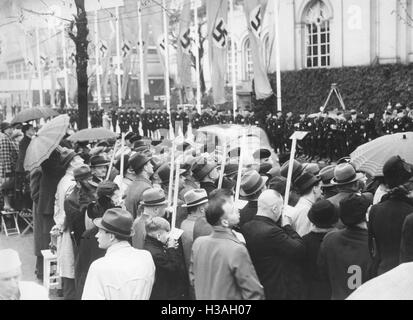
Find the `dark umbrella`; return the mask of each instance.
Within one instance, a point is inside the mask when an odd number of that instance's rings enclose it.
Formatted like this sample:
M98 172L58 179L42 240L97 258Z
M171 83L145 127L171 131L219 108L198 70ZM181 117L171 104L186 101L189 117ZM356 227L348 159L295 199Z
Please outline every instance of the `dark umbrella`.
M52 109L47 107L35 107L31 108L25 109L17 114L11 122L13 124L18 123L22 123L43 118L45 118L54 117L59 115L59 113Z
M68 138L69 141L77 142L78 141L86 141L103 140L112 139L117 137L117 134L112 131L109 130L104 128L92 128L90 129L84 129L77 132Z

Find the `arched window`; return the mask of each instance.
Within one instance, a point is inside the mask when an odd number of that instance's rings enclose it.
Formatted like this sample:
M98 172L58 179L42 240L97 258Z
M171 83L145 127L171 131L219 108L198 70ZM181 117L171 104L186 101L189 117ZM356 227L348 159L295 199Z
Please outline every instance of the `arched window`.
M262 58L264 59L265 65L268 71L268 69L270 64L271 52L271 46L269 34L268 32L264 37L263 40L263 56Z
M233 65L232 60L232 41L230 40L228 41L227 50L227 79L226 77L227 83L231 83L232 81L232 69ZM237 46L236 41L234 46L235 50L235 68L236 80L238 80L238 57Z
M307 68L317 68L330 66L330 15L327 7L324 2L320 0L316 0L311 3L305 13L305 63Z
M246 81L252 80L253 76L253 67L252 54L249 37L244 41L243 50L243 64L245 67L244 76L244 80L248 80Z

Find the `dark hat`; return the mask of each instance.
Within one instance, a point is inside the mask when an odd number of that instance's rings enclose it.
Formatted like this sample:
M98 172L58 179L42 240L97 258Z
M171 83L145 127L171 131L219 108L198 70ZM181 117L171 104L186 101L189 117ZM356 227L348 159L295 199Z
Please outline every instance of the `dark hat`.
M353 109L349 112L353 115L357 114L357 111L354 109Z
M148 155L148 156L152 156L152 154L148 146L140 146L142 147L134 148L134 151L137 153L144 153Z
M97 227L106 231L113 234L124 237L130 237L134 235L134 231L132 227L133 225L133 216L127 211L120 208L113 208L107 210L104 214L102 218L96 218L93 222Z
M239 157L240 155L241 150L240 147L238 147L231 149L228 153L228 157L230 158Z
M164 184L169 182L170 178L170 166L168 163L164 163L166 164L162 164L158 169L157 172L160 179ZM185 170L181 169L179 174L181 174L185 172Z
M238 172L238 170L239 166L237 164L233 164L229 163L231 164L226 164L224 170L224 177L232 175Z
M357 173L353 165L349 163L343 163L336 166L334 172L334 177L331 181L331 184L339 186L340 185L346 185L361 179L365 176L361 173Z
M162 189L158 188L150 188L143 192L142 196L142 200L140 204L143 206L152 207L157 206L161 206L167 204L167 202L164 191Z
M336 166L334 165L329 165L320 170L319 175L322 181L321 187L326 188L331 187L335 186L331 184L331 181L334 177L334 171Z
M392 113L391 111L386 111L385 113L386 115L390 115L391 117Z
M95 146L100 147L106 147L104 148L109 147L109 143L105 141L102 141L100 142Z
M144 141L140 140L136 141L135 141L133 145L133 149L136 149L140 147L148 147L146 143Z
M268 176L268 172L272 169L272 165L269 163L261 163L259 167L259 173L260 175L264 175Z
M60 151L61 161L63 167L67 168L72 160L77 155L74 150L66 148L67 147L62 147Z
M0 131L3 132L7 129L12 127L10 123L8 122L2 122L0 125Z
M182 205L182 207L194 207L208 202L208 197L207 192L203 189L193 189L188 191L184 194L184 198L185 204Z
M263 188L268 180L268 177L264 176L261 176L257 171L253 170L252 170L246 173L242 176L240 185L240 189L239 193L241 197L247 197L252 195L256 193Z
M143 168L151 159L152 158L147 156L149 155L142 153L137 153L130 158L128 164L129 162L129 167L136 172L137 172Z
M343 223L347 226L353 226L358 224L366 220L366 214L369 207L372 203L371 199L367 196L354 193L340 201L340 218Z
M86 180L92 177L92 174L89 166L87 165L83 165L80 167L75 169L73 173L74 177L75 180L77 181Z
M383 171L384 179L385 183L387 184L389 188L393 188L403 184L407 182L413 175L413 166L407 162L399 156L394 156L387 160L383 167Z
M90 158L90 167L96 167L105 166L109 166L110 162L106 157L99 155L95 155Z
M271 157L271 151L267 149L262 148L257 150L253 153L253 158L256 159L266 159L270 157Z
M292 181L294 181L296 179L303 173L304 169L303 165L299 162L296 160L294 160L293 165L292 177ZM286 179L288 176L289 164L289 160L282 165L282 166L280 170L281 172L281 176L285 177Z
M272 178L271 178L269 182L269 188L276 191L282 195L284 197L286 189L287 179L281 176L276 176Z
M281 168L277 165L267 172L267 174L269 177L271 179L275 177L281 177Z
M206 177L213 169L217 167L217 165L213 164L207 162L206 159L202 159L193 164L192 168L192 172L193 176L196 180L200 181Z
M130 143L134 143L141 140L143 138L138 134L134 135L130 140L129 139Z
M304 171L302 172L309 172L315 175L318 175L320 171L320 168L318 164L314 163L307 163L303 165Z
M132 138L136 135L132 132L130 132L125 135L125 140L131 140L131 138Z
M338 222L338 213L334 205L330 201L326 200L322 200L313 204L308 214L309 219L316 227L321 228L331 228L334 224Z
M107 196L109 197L113 195L116 190L119 190L119 186L115 183L111 181L104 181L100 183L99 183L97 187L97 194L98 198L105 196Z
M294 186L301 195L302 195L309 189L313 187L318 184L321 180L320 176L316 176L309 172L305 172L307 173L304 173L293 181Z

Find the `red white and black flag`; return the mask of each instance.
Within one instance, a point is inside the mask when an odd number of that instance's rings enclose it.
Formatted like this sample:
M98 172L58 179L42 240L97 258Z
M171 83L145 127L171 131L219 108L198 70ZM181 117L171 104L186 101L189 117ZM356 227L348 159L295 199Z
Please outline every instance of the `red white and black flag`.
M207 12L209 47L209 54L211 74L211 79L214 101L215 104L221 104L226 102L225 95L225 80L227 61L227 51L228 33L227 29L228 13L228 0L206 0Z

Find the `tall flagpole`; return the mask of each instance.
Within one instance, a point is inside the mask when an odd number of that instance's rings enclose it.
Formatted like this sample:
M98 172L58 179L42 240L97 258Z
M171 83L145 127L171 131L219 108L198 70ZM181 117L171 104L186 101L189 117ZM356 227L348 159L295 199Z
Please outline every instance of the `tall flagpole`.
M97 96L97 100L99 109L101 109L102 105L101 92L100 71L99 50L99 42L98 21L98 10L95 10L95 24L94 22L95 30L95 50L96 70L96 76Z
M39 32L39 28L37 25L35 29L36 31L36 41L38 66L38 73L40 84L39 97L40 95L40 106L44 106L43 87L43 76L41 64L40 51L40 45Z
M66 43L65 30L65 26L66 25L62 24L62 39L63 59L63 67L64 77L65 97L65 106L68 107L70 106L69 99L69 90L68 79L67 60L67 52Z
M235 67L236 69L235 59L236 55L235 48L235 39L234 34L232 29L234 26L234 7L233 0L229 0L230 6L230 13L231 29L230 33L231 43L231 48L232 76L233 98L233 113L234 121L235 121L237 105L237 98L236 79L236 72Z
M119 23L120 25L119 18L119 8L120 7L116 6L116 34L117 64L117 73L118 101L119 107L122 107L122 102L121 83L121 70L120 65L121 61L120 57L120 30Z
M196 92L196 104L197 110L200 115L201 111L201 98L200 77L200 63L199 50L200 42L199 44L198 21L198 11L197 0L195 0L194 3L194 14L195 36L195 48L196 46L195 53L196 75L196 87L197 85Z
M281 82L280 60L279 32L279 2L278 0L274 0L274 12L275 18L274 16L275 24L275 34L276 66L276 76L277 96L277 111L282 111L282 103Z
M140 89L141 103L141 107L144 111L145 107L145 87L144 80L145 82L144 75L144 48L142 31L142 27L141 6L141 0L137 0L138 12L138 29L139 29L138 33L139 49L140 77Z
M170 107L170 91L169 70L169 48L168 29L167 20L166 5L166 1L162 0L163 20L164 37L165 47L165 85L166 105L167 111L169 115L170 119L170 124L172 127L172 121Z

